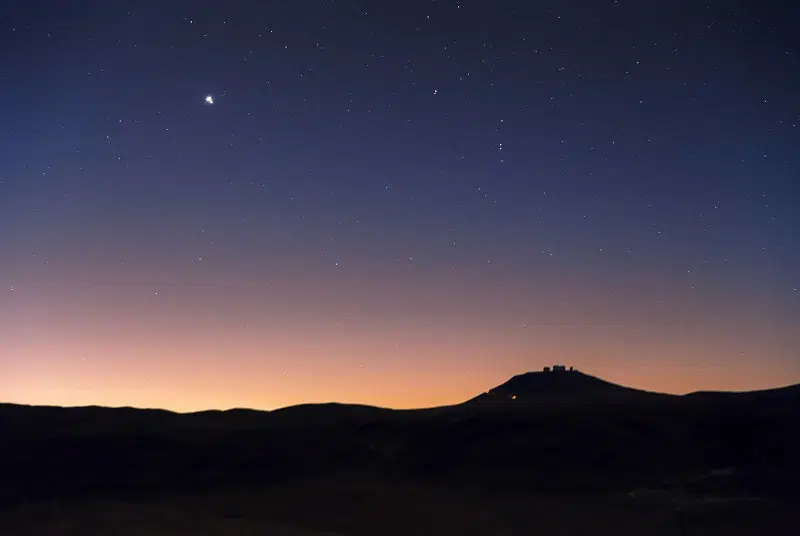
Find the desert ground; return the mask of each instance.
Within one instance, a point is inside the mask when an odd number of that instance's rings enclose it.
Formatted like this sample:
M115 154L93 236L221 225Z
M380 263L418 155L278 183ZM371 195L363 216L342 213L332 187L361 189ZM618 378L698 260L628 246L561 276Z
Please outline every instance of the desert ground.
M792 501L743 499L711 500L684 495L584 495L523 494L472 490L455 490L379 482L307 481L260 489L221 490L134 498L99 498L39 503L6 510L0 518L0 532L8 536L105 535L201 536L208 535L340 536L475 535L493 534L503 536L535 534L554 535L725 535L792 534L800 524L800 514Z

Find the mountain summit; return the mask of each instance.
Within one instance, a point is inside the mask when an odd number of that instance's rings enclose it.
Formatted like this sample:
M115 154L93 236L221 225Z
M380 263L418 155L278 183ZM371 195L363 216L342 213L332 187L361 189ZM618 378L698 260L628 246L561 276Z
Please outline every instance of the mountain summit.
M637 399L664 396L668 395L635 389L615 384L564 366L557 365L538 372L530 372L514 376L506 382L479 395L467 402L549 403L554 402L577 403L610 402L627 402Z

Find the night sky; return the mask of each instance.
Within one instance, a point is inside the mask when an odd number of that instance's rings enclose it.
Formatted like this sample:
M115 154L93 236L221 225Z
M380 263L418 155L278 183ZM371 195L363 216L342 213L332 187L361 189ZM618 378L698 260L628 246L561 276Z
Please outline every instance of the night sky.
M266 409L306 402L335 401L410 408L460 402L517 374L559 362L625 385L676 393L702 389L755 389L800 382L800 41L797 36L800 8L776 1L468 1L464 0L74 1L5 0L0 7L0 400L31 404L140 406L187 410L246 406Z

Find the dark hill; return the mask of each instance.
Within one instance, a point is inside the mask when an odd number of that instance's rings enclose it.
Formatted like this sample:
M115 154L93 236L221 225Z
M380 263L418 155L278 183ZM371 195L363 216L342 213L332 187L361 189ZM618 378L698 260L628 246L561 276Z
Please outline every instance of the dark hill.
M506 382L471 399L468 403L500 402L529 403L608 403L627 402L669 397L673 396L645 391L618 385L578 371L531 372L515 376Z
M439 408L400 411L366 406L334 404L309 404L267 412L240 409L186 414L128 408L67 408L0 405L0 503L98 493L139 493L208 487L261 485L329 475L359 474L371 477L493 489L522 488L538 492L628 491L686 481L724 468L734 481L727 489L757 494L797 495L796 483L800 475L800 399L798 386L748 393L698 393L686 396L663 395L620 386L580 372L525 373L463 404Z
M800 402L800 383L783 387L751 391L736 392L716 391L698 391L684 395L684 398L696 400L714 400L722 402L732 401L741 402Z

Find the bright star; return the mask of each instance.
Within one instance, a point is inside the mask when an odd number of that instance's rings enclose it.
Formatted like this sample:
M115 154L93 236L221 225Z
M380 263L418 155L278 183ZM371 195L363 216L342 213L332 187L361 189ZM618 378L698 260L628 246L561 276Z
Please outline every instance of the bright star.
M207 105L211 105L214 104L214 99L212 95L207 95L205 98L205 102Z

